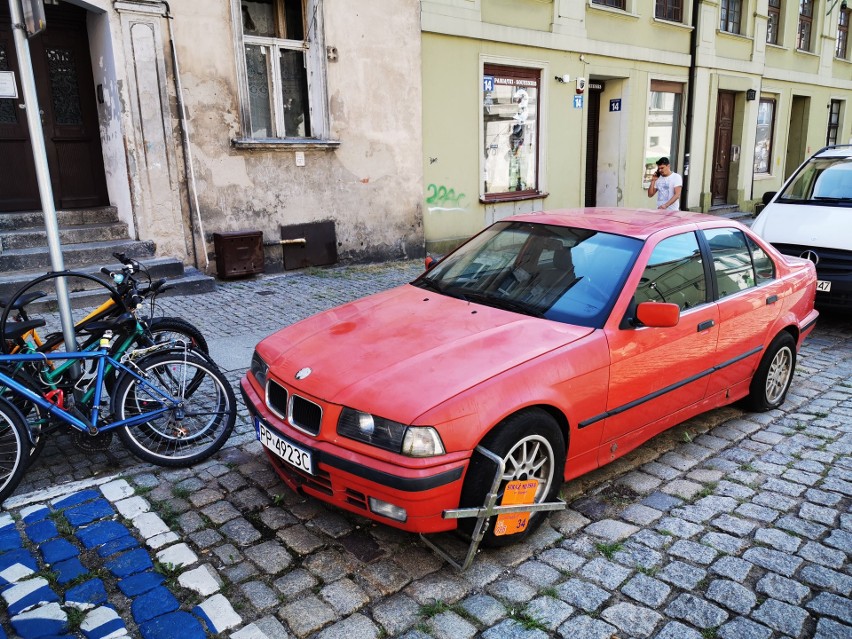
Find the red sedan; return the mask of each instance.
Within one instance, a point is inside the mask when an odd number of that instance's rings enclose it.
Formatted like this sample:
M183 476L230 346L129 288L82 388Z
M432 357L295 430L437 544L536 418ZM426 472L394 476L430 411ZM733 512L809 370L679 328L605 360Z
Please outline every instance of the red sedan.
M482 506L498 465L475 449L480 445L506 462L501 485L532 481L536 501L553 501L562 483L611 462L662 431L703 411L741 400L752 410L763 411L782 405L793 376L798 348L816 323L814 264L783 255L735 221L693 213L587 209L523 215L494 223L409 284L335 308L288 327L259 342L241 387L259 438L278 474L290 487L337 506L408 531L428 533L454 529L460 521L444 516L447 509ZM484 542L494 546L523 538L547 515L537 512L521 534L507 535L492 523Z

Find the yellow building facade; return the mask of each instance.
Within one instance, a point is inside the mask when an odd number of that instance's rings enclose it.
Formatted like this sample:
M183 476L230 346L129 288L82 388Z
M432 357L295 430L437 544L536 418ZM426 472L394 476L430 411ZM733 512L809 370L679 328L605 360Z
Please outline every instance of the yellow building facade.
M840 0L486 0L422 0L422 38L424 222L427 250L443 253L493 221L522 212L578 206L655 207L646 190L657 159L669 156L673 169L684 176L683 207L703 211L752 210L765 192L775 190L807 156L829 142L852 143L852 44L848 43L849 8Z

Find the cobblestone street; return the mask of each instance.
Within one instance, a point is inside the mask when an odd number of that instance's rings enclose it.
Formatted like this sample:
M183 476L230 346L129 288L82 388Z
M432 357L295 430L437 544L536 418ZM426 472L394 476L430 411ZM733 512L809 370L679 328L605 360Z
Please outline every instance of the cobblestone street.
M470 569L460 574L430 551L420 539L294 494L281 483L268 463L242 405L234 435L214 458L191 469L171 470L140 462L115 441L107 452L81 453L66 434L52 439L0 513L0 639L7 636L182 637L369 639L388 637L451 639L532 639L554 637L577 639L760 639L793 638L850 639L852 629L852 322L838 316L823 316L801 351L791 390L783 409L755 415L733 407L712 411L669 430L620 460L562 487L569 509L553 514L524 544L481 552ZM195 323L209 339L211 352L237 390L256 342L280 327L327 308L413 279L423 268L419 261L311 270L220 284L213 294L161 299L159 314L181 316Z

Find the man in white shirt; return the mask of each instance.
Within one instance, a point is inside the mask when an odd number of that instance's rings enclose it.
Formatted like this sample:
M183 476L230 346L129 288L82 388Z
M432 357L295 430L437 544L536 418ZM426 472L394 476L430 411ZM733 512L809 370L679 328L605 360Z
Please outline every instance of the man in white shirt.
M662 157L656 163L658 168L651 180L648 190L648 197L657 196L657 209L662 209L675 211L679 210L679 202L681 194L683 181L681 176L671 170L668 157Z

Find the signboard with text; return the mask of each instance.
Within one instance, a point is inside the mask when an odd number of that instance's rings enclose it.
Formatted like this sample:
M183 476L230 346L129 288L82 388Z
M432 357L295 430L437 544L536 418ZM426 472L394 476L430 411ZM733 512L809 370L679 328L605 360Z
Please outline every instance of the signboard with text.
M13 71L0 71L0 98L15 99L18 97L16 80L15 79L15 75Z

